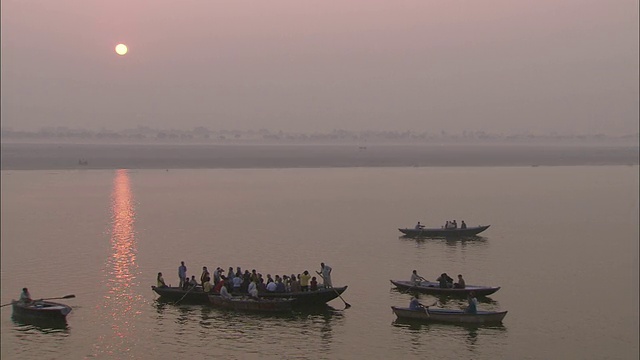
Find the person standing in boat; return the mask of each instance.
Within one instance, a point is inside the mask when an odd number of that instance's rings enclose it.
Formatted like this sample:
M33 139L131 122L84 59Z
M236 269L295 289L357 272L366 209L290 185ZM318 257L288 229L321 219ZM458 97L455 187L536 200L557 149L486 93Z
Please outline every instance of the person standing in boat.
M184 261L181 261L181 264L178 269L178 273L180 280L179 287L182 288L184 287L187 282L187 268L185 265Z
M466 285L465 281L460 273L459 275L458 273L458 282L454 284L454 286L452 287L459 289L464 289Z
M477 307L478 303L474 293L472 290L468 295L468 304L467 308L464 309L465 313L476 314L477 312Z
M27 304L34 302L33 301L30 294L28 290L28 288L24 287L26 288L23 288L19 298L19 302Z
M309 270L306 270L299 276L300 282L301 291L305 292L309 291L309 282L311 278L311 276L308 271Z
M157 276L157 287L160 288L164 288L168 287L165 283L163 276L161 272L159 272Z
M413 270L412 273L411 277L411 281L414 285L415 286L420 285L421 281L427 281L425 278L417 274L417 270Z
M204 287L204 283L208 281L210 282L210 274L206 266L203 266L203 268L200 280L202 286Z
M331 277L332 268L324 263L321 263L321 271L317 272L323 279L323 287L328 288L333 288L332 284Z

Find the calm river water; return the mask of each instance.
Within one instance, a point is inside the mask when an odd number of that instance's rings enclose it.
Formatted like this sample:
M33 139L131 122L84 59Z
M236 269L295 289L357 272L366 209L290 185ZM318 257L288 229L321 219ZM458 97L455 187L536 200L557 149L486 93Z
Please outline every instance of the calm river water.
M34 298L77 295L65 302L73 307L66 329L47 329L12 322L10 306L1 309L2 359L103 359L268 358L350 359L427 358L456 359L636 359L639 353L638 270L638 165L628 166L446 167L151 170L2 170L1 175L2 235L1 298L3 304L17 298L22 287L28 286ZM350 286L342 297L353 306L346 310L340 298L331 302L327 310L272 316L227 313L204 306L159 304L151 289L157 272L162 270L168 283L177 283L177 267L182 259L196 278L202 266L255 268L264 274L288 274L319 270L321 261L333 267L333 284ZM397 323L389 306L408 305L410 296L392 289L389 279L408 279L413 268L430 280L442 272L463 274L468 284L494 285L503 287L479 308L509 310L502 326L472 327ZM418 221L431 226L440 226L449 219L465 220L469 225L492 224L482 237L471 240L417 240L401 238L397 228L412 226ZM444 305L456 308L464 303L452 299ZM432 302L435 298L423 296L423 302Z

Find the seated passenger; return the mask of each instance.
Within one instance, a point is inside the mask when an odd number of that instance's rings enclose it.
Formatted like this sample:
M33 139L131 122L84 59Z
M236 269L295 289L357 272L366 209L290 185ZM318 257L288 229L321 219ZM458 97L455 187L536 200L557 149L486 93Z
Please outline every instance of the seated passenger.
M248 289L248 293L251 298L258 299L258 293L257 286L255 281L251 281L249 284Z
M412 310L424 310L426 307L422 304L420 303L418 299L415 296L411 298L409 308Z
M221 274L220 279L216 284L213 290L217 293L220 293L222 288L226 286L224 286L225 284L226 278L223 274L222 276Z
M416 230L420 230L424 228L424 224L423 226L420 222L418 222L415 227Z
M317 291L318 289L318 283L316 277L312 277L310 284L310 291Z
M19 302L27 304L32 303L33 301L27 288L23 288L19 298Z
M275 292L282 293L286 292L286 288L285 285L279 277L276 282L276 287Z
M220 290L220 296L221 296L226 299L232 299L232 297L229 293L226 287L224 286L222 286Z
M462 229L466 229L467 227L466 223L465 223L463 219L461 222L461 224L460 228Z
M269 281L266 287L267 292L276 292L277 288L277 286L275 282L273 281Z
M478 302L473 291L469 293L468 298L468 306L465 310L465 313L477 314L477 306Z
M161 272L159 272L157 276L157 287L160 288L164 288L168 287L165 283L163 276Z
M461 274L458 274L458 282L454 284L454 288L460 289L464 289L466 285L464 280Z
M447 273L443 273L436 279L439 283L440 288L451 288L453 283L453 279L446 274Z
M198 284L197 279L196 281L195 276L192 276L189 282L189 286L192 287L196 287Z

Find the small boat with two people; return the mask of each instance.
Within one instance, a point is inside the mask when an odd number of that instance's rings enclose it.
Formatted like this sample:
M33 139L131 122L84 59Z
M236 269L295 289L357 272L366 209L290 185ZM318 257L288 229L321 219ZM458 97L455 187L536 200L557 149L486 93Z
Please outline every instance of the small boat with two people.
M508 311L482 311L477 308L478 302L473 291L468 296L468 306L463 309L450 309L432 308L438 303L437 299L432 305L425 305L419 302L416 296L412 297L408 307L400 307L392 306L391 308L399 320L415 320L423 322L437 322L461 324L472 324L476 325L491 324L500 324L506 315Z
M468 313L463 310L453 309L442 309L426 307L423 309L413 309L406 307L401 307L391 306L392 309L398 319L409 320L414 320L424 322L438 322L445 323L468 324L500 324L506 315L508 311L478 311L475 313Z

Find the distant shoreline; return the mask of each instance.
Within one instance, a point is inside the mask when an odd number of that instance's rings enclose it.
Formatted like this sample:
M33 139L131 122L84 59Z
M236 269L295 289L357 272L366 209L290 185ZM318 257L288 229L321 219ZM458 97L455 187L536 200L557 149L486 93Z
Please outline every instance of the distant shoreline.
M455 166L461 167L484 166L576 166L639 165L639 148L637 144L586 145L576 144L563 145L559 144L467 144L391 145L251 145L165 144L122 144L10 143L2 142L0 170L63 170L86 169L219 169L260 168L330 168L353 167L432 167Z

